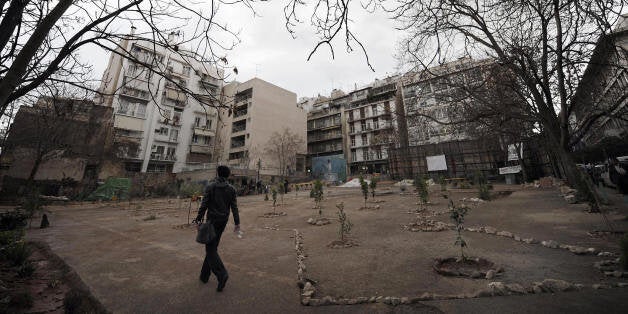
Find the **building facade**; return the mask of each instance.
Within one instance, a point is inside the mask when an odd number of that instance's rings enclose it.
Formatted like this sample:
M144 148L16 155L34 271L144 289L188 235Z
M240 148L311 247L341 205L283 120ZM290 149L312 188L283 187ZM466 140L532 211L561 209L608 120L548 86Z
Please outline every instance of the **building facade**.
M576 102L575 107L574 120L580 126L584 125L591 116L602 116L588 128L583 129L582 139L578 148L587 151L598 152L591 155L593 160L601 160L605 157L628 154L628 99L627 95L628 87L628 18L624 17L616 29L610 34L606 35L599 39L592 56L586 69L574 98ZM602 151L609 156L603 156Z
M286 165L287 169L280 170L278 162L273 156L269 155L267 147L271 138L277 134L281 134L286 129L300 138L301 142L296 150L302 155L307 151L306 142L306 114L305 110L297 106L296 94L258 78L254 78L245 82L232 82L224 86L224 97L231 105L231 110L221 110L219 117L218 138L217 146L221 149L218 161L236 168L255 170L262 176L277 176L283 173L288 175L305 174L305 155L296 156L290 164Z
M215 159L214 155L218 112L216 108L220 104L223 73L215 67L186 57L184 52L175 53L168 49L155 45L150 41L139 39L122 39L119 50L122 54L129 53L133 58L124 58L118 54L112 52L108 66L102 78L100 91L104 95L97 98L97 102L114 109L114 143L120 157L124 159L125 170L131 172L176 172L204 167ZM169 38L175 44L177 37L172 34Z
M58 98L40 97L33 106L22 106L15 117L6 141L5 150L2 155L3 175L17 179L50 180L55 181L68 180L78 182L98 179L99 175L106 176L102 171L106 163L114 159L111 154L112 107L95 105L93 101L84 99Z
M330 99L324 98L319 98L307 115L307 138L308 160L307 164L312 176L329 181L333 181L346 180L346 162L344 134L345 120L343 109L348 100L348 96L345 96L343 92L339 97Z
M394 116L398 77L392 77L382 80L378 80L369 86L355 91L349 94L349 102L345 105L344 113L347 118L346 136L347 140L348 166L350 174L371 173L388 174L389 170L388 161L388 148L394 145L394 135L396 127L395 114Z

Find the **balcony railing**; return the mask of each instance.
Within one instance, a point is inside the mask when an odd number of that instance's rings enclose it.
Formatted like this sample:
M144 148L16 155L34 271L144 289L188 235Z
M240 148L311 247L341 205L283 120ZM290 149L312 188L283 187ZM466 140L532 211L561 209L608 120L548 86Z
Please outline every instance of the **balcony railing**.
M232 133L235 133L240 132L246 130L246 125L234 125L232 128Z
M209 144L191 144L190 147L190 152L193 153L197 153L208 154L211 152L211 148Z
M122 95L131 97L143 100L149 100L149 96L150 96L149 92L129 87L123 87L120 93Z
M248 110L239 110L234 113L234 118L240 117L248 114Z
M320 135L308 136L308 142L313 142L326 140L333 139L342 138L342 134L340 133L333 133L331 134L326 134Z
M166 161L176 161L176 155L168 155L153 153L152 152L150 158L151 160Z
M238 148L243 147L245 146L245 142L243 141L235 141L237 142L232 142L230 146L232 148Z

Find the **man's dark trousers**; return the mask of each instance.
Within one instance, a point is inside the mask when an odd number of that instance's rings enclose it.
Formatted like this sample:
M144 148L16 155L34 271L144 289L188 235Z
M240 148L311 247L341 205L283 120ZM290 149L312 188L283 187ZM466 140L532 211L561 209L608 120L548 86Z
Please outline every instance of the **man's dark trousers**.
M227 224L227 221L212 221L216 234L216 238L206 245L206 256L202 268L200 277L205 283L209 278L212 271L219 281L227 276L227 271L223 264L219 255L217 251L221 236Z

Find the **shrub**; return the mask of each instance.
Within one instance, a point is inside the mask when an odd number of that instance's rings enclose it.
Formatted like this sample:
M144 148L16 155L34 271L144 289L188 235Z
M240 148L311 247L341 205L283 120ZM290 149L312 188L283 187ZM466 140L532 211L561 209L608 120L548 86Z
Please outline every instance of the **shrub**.
M5 256L8 261L14 266L18 266L24 264L31 253L29 247L23 242L16 242L12 245L10 245L5 248Z
M624 235L620 241L620 249L621 253L620 260L620 265L624 270L628 270L628 234L624 234Z
M17 242L23 237L24 233L23 229L15 229L17 230L12 230L0 231L0 247L11 245L16 242Z
M364 197L364 207L366 207L366 201L367 203L369 189L368 184L361 175L359 178L359 180L360 184L362 193Z
M4 213L0 213L0 231L9 230L13 230L24 227L27 225L28 214L20 210L14 210Z
M461 231L464 229L464 219L468 211L468 207L464 206L455 206L452 200L450 198L450 211L451 209L450 217L456 226L456 230L457 234L456 239L454 245L460 247L460 259L463 260L467 258L464 253L464 249L467 245L466 241L463 239Z
M418 194L419 202L419 206L418 210L420 211L420 210L424 209L425 204L427 204L429 200L429 192L427 184L425 178L417 177L414 181L414 186L416 187Z
M179 189L179 195L183 198L193 198L191 197L202 195L203 189L203 185L201 184L190 182L186 182L181 185Z
M341 241L344 242L345 240L345 234L349 234L351 230L353 225L348 219L345 212L344 211L344 203L342 202L338 204L335 206L339 209L338 214L340 225L339 233Z
M441 187L441 191L443 192L447 191L447 181L446 181L444 176L441 175L438 180L439 183Z
M486 184L483 183L478 186L478 198L482 199L483 200L490 200L490 193L489 186Z
M377 185L377 183L378 179L374 177L371 180L369 187L370 187L372 195L372 198L375 198L375 193Z
M322 213L321 208L321 203L323 199L324 196L323 183L319 180L318 179L314 181L314 184L312 189L310 193L310 197L313 197L315 201L317 209L318 207L319 209L319 215L323 214Z

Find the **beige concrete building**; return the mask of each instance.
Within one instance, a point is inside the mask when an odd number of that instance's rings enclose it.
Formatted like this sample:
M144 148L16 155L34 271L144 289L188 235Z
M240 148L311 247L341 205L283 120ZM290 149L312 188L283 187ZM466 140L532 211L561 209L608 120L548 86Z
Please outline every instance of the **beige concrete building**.
M220 115L218 128L219 146L222 150L217 161L235 168L259 170L260 175L271 176L279 175L280 171L277 159L267 153L267 144L275 132L280 133L286 128L301 138L302 143L298 148L298 152L305 154L307 150L306 143L306 113L304 109L298 107L296 94L258 78L254 78L242 83L234 82L224 86L224 98L232 102L232 111L223 110ZM288 173L294 175L305 170L305 157L294 159L288 166Z
M215 142L218 113L215 107L219 102L224 73L208 63L201 63L190 57L183 48L169 49L140 38L122 39L118 53L112 53L108 66L102 78L100 90L105 95L97 98L97 103L113 107L115 132L114 141L118 151L118 156L124 159L124 167L127 172L177 172L207 167L214 159ZM169 40L172 45L177 47L178 36L171 34ZM130 58L124 58L118 54L129 54Z

